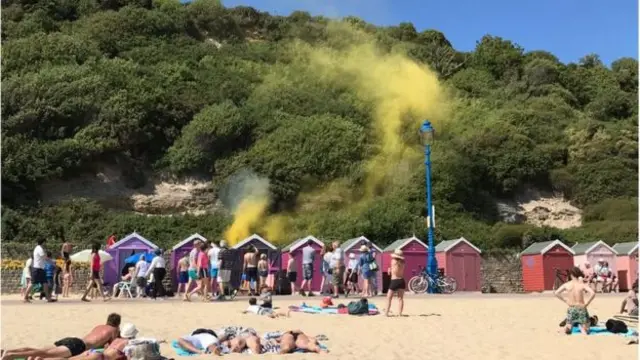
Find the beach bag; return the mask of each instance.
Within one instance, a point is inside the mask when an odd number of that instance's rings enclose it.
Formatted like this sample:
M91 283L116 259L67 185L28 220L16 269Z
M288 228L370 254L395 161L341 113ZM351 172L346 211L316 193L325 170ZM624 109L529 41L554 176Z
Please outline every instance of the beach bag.
M628 328L626 324L622 321L613 319L609 319L606 323L606 327L609 332L617 334L625 334L628 332Z
M347 306L348 314L353 315L359 315L368 314L368 302L366 299L362 299L359 301L354 301L350 302Z
M370 271L378 271L379 268L377 262L376 262L374 257L370 254L369 255L369 267Z

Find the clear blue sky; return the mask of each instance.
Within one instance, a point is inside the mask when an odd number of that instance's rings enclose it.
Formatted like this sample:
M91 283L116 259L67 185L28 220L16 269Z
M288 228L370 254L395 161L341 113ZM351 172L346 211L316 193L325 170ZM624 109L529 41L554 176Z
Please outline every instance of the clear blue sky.
M445 0L438 1L421 0L223 0L224 5L230 7L241 5L249 6L278 15L287 15L296 10L308 11L313 15L324 15L330 17L356 16L376 25L395 25L401 22L412 22L418 31L433 29L443 32L456 49L463 51L473 50L476 41L486 34L503 37L519 44L527 51L544 50L552 52L563 62L575 62L588 53L597 53L607 65L619 57L638 57L638 2L634 0Z

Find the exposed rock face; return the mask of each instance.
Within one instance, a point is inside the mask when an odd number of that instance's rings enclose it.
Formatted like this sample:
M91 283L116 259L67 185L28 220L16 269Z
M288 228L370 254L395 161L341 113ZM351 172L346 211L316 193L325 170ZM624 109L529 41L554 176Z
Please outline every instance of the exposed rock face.
M208 181L192 179L183 179L179 181L165 181L157 179L150 179L145 186L135 189L128 187L119 170L112 167L105 167L94 175L84 175L69 181L56 181L46 184L41 187L42 198L44 203L56 203L74 198L82 198L96 201L109 208L121 210L133 211L145 214L162 215L191 213L196 215L215 210L220 206Z
M581 210L573 206L559 194L547 194L534 190L529 190L515 198L515 200L498 202L497 205L502 221L509 223L527 223L539 226L546 226L564 229L582 226L582 214Z

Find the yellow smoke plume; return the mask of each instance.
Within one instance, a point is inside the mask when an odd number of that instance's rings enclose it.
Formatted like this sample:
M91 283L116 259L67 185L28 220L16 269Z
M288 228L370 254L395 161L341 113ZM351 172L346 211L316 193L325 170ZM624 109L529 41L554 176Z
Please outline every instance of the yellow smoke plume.
M226 185L220 192L220 198L227 208L231 209L233 216L233 222L225 231L224 236L228 243L232 246L251 235L252 235L263 219L270 203L269 192L269 183L267 179L261 178L247 170L244 170L231 177Z

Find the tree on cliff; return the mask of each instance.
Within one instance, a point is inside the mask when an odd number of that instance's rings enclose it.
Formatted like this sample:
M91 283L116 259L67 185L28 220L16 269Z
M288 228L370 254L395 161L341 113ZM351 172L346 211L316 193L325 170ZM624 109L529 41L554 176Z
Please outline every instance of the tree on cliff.
M218 185L238 167L249 166L271 180L275 210L291 208L309 180L323 184L342 179L348 191L361 187L363 167L372 150L365 134L373 123L367 105L346 88L328 87L292 70L290 78L265 89L268 74L275 70L288 72L287 45L294 41L338 47L327 36L328 19L297 11L287 17L273 16L248 7L225 8L213 0L197 0L188 6L173 0L67 1L8 1L3 4L2 19L2 202L2 238L6 241L29 241L39 235L53 235L62 226L72 239L100 238L112 230L122 233L135 229L168 244L195 231L219 234L229 218L218 214L195 217L149 218L111 212L96 203L78 201L53 205L39 204L41 185L53 180L69 179L93 170L98 163L118 164L135 185L144 183L143 173L153 172L178 176L193 174L211 176ZM435 194L441 238L464 236L484 247L520 246L522 242L561 236L573 241L599 238L614 241L637 239L635 215L615 211L618 205L637 201L638 139L638 65L636 59L622 58L607 67L594 55L587 55L578 63L564 64L547 51L526 51L512 41L488 35L479 40L473 53L458 53L440 31L418 31L408 22L384 29L350 16L341 20L372 35L382 51L404 51L408 56L433 68L455 95L454 121L434 158ZM324 206L301 218L295 226L300 232L312 227L318 236L368 236L382 243L422 231L422 169L412 169L414 181L374 199L366 211ZM504 226L496 216L495 198L510 197L526 187L557 190L589 214L583 227L565 231L520 225ZM312 138L311 147L296 146L295 141L301 136ZM321 152L328 158L321 162L316 158Z

